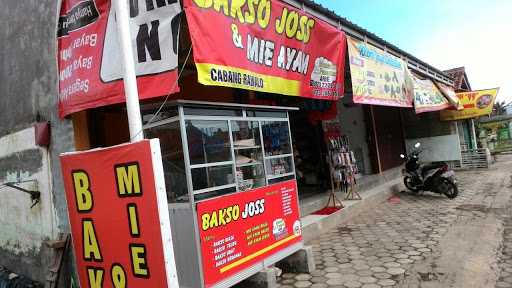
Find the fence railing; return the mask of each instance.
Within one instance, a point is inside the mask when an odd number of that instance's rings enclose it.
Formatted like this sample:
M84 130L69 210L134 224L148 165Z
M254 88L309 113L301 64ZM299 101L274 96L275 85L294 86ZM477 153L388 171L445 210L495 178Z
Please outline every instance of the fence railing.
M460 165L456 165L455 168L467 169L478 168L488 168L490 161L490 155L488 149L482 148L477 149L465 150L461 150L461 158Z

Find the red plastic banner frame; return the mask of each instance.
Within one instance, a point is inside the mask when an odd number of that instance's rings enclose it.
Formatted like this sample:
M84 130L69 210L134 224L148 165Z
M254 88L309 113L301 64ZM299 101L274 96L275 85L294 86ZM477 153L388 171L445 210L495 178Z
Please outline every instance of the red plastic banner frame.
M62 0L57 34L59 94L59 114L61 118L78 111L113 104L125 102L123 78L123 69L114 10L110 0ZM145 0L130 1L130 27L135 60L139 98L146 99L179 92L177 82L177 43L181 9L179 1L163 1L158 5L149 6Z
M153 139L101 149L65 154L61 155L61 163L77 270L81 287L179 287L176 271L165 187L160 151L159 139Z

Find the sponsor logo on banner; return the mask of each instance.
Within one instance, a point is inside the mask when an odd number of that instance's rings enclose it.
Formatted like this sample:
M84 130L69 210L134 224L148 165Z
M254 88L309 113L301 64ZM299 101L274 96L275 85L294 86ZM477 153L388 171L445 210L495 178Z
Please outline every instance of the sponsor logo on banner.
M123 81L123 64L118 35L114 9L109 0L63 0L57 33L59 80L59 108L61 117L82 110L125 101ZM177 42L181 8L178 0L160 0L156 1L130 0L130 27L139 94L141 99L160 96L179 91L175 83L177 79Z
M414 82L414 107L417 114L427 112L442 110L450 107L450 104L441 92L434 83L434 82L429 79L420 79L416 76L412 75Z
M184 0L184 5L194 50L194 58L198 72L198 81L203 84L232 87L258 91L320 99L336 100L343 96L344 80L344 64L346 49L346 38L343 32L299 10L279 1L224 1Z
M492 89L482 90L467 92L457 93L457 96L464 108L464 109L460 111L452 110L445 110L440 112L441 120L446 121L452 120L467 119L491 114L493 107L499 88Z
M357 103L390 106L405 107L412 107L413 97L413 85L411 75L405 62L401 59L368 44L358 40L348 37L348 46L353 94L353 101Z
M197 215L200 232L203 269L206 287L210 287L236 274L293 245L302 242L302 235L298 204L296 183L295 179L284 182L259 188L242 193L238 193L200 202L197 205Z
M179 287L176 272L167 202L162 164L158 138L130 144L126 144L107 148L61 155L61 163L75 258L81 287Z

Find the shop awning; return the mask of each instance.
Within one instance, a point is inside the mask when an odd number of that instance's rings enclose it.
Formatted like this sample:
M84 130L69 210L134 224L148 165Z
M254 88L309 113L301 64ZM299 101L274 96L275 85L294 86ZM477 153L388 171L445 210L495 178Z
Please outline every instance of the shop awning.
M403 60L365 42L348 37L348 50L350 62L350 67L352 83L353 99L355 103L402 107L413 107L413 83L411 75L406 64Z
M239 2L245 4L236 6L234 1L221 2L184 0L184 8L187 18L194 54L194 59L198 73L198 80L201 84L238 88L256 91L327 100L336 100L344 95L344 70L346 46L345 34L336 28L281 1Z
M476 91L457 93L456 95L460 101L464 108L462 111L452 110L445 110L440 112L441 120L446 121L455 120L468 119L491 114L492 110L499 88L495 88L491 89L481 90Z
M453 88L447 85L437 82L435 82L435 83L441 92L446 98L450 103L452 105L451 109L456 110L460 110L464 109L464 107L461 102Z
M451 106L450 104L432 80L428 79L421 79L417 76L413 74L412 77L414 81L414 107L417 114L425 112L429 112L443 110Z

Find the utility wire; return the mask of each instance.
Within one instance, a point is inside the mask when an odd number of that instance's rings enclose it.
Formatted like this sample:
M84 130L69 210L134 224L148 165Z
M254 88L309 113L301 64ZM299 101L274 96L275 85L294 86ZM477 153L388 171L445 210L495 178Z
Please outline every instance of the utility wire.
M183 72L190 56L192 49L192 45L190 45L188 52L182 67L181 68L178 74L178 76L171 89L171 91L173 91L177 84L179 79L180 79ZM169 93L164 100L156 112L150 119L146 124L147 125L151 123L156 118L163 108L168 100L171 94L172 93ZM142 133L143 129L138 132L132 137L131 136L130 142L135 138L141 133Z

